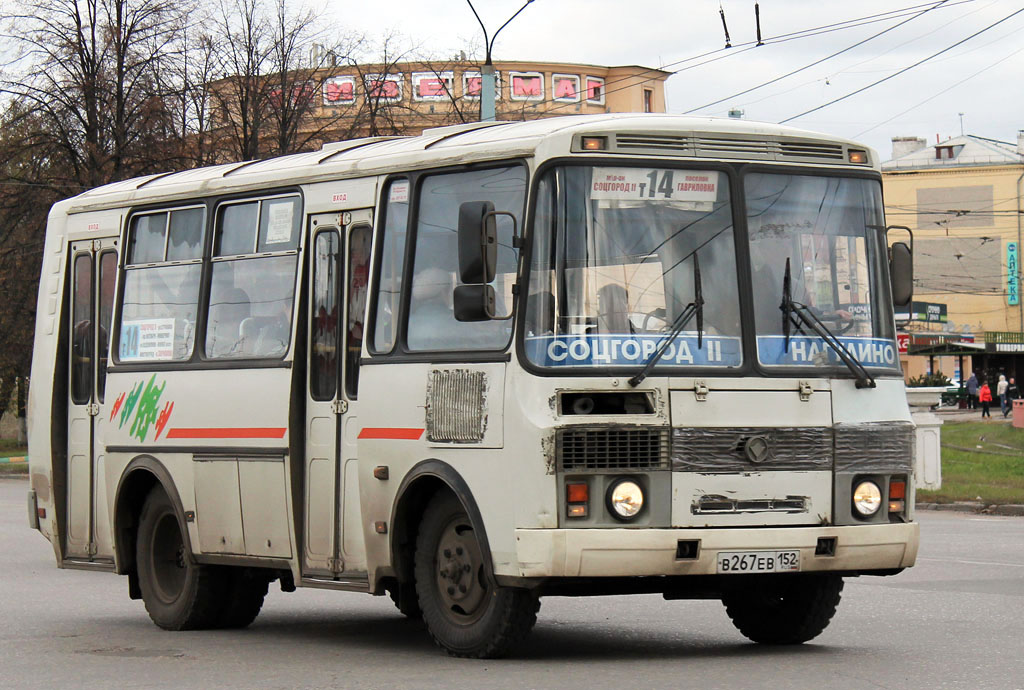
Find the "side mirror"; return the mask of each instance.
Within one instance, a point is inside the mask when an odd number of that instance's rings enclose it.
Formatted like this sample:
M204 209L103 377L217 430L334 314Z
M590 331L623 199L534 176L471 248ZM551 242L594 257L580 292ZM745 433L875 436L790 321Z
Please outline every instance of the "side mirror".
M489 201L474 201L462 203L459 208L458 229L458 247L460 274L460 282L468 284L490 283L494 280L497 260L497 235L494 204Z
M893 302L895 306L909 306L913 296L913 260L911 248L905 242L896 242L889 249L890 265L890 274Z

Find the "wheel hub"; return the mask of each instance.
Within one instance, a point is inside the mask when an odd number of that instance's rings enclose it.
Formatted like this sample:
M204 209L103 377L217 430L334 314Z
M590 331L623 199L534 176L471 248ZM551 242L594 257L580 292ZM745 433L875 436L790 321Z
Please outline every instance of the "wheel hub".
M438 585L439 592L447 610L458 617L461 621L467 622L478 617L483 611L487 589L481 578L482 557L473 530L461 520L455 520L446 527L439 542L437 551Z

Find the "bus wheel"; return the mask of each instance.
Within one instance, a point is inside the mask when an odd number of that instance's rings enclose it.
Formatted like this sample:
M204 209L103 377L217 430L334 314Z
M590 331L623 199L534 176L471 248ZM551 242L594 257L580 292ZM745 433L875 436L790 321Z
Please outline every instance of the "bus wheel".
M502 656L525 637L535 624L540 601L530 592L522 589L497 587L489 583L478 538L461 503L451 494L439 494L431 500L424 513L417 538L414 569L416 589L423 617L434 642L453 656L480 658L492 658Z
M269 581L260 570L240 567L227 567L224 576L226 583L226 589L217 627L222 628L245 628L255 620L261 609L268 590Z
M224 579L215 568L194 563L186 552L185 544L174 507L164 491L158 486L150 492L142 508L136 544L136 556L140 587L145 607L151 618L159 627L170 630L186 630L216 627L223 605Z
M843 583L841 576L819 575L810 576L784 575L771 582L757 583L746 589L729 592L723 595L723 602L734 625L742 634L754 642L778 645L803 643L816 637L827 627L841 598Z

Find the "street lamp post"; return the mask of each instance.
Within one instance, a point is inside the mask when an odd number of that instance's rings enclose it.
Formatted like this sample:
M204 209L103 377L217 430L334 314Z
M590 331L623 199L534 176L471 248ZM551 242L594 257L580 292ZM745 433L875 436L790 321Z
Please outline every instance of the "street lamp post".
M489 38L487 30L471 1L467 1L484 33L485 51L485 62L481 69L482 82L481 86L480 121L495 121L496 86L495 71L492 60L492 49L499 33L534 0L528 0L507 20L499 28L494 34L494 36Z

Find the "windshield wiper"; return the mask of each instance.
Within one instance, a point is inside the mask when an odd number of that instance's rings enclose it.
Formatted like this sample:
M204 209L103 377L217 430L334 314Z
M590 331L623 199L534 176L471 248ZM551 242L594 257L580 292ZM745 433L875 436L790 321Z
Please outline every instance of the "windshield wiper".
M857 388L876 388L876 382L863 366L809 307L792 299L790 258L787 257L783 282L783 295L781 304L783 333L785 338L784 351L788 354L791 329L794 325L800 332L805 333L802 326L806 326L824 340L834 351L855 376Z
M696 317L698 349L702 349L703 322L703 311L704 299L702 295L702 284L698 256L695 250L693 255L694 271L694 300L688 304L673 322L672 328L667 337L663 340L658 349L646 363L640 372L628 380L630 387L635 387L644 380L664 354L668 347L685 328L692 319Z

